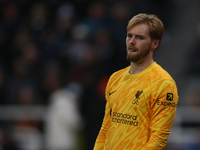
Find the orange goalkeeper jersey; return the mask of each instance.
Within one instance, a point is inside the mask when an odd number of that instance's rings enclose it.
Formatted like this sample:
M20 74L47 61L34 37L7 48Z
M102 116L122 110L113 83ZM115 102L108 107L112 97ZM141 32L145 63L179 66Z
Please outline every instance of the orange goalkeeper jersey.
M168 73L160 66L155 62L139 74L130 74L129 72L130 66L124 69L118 71L113 74L110 78L107 85L106 90L106 101L107 99L105 114L101 129L95 143L94 150L162 150L166 145L167 141L175 116L177 106L178 102L178 97L176 83Z

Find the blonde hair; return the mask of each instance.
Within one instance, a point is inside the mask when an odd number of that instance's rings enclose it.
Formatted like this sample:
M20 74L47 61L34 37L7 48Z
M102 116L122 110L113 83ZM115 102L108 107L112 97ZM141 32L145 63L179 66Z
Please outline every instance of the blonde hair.
M158 43L160 43L164 32L164 26L162 22L156 15L150 14L141 13L135 16L128 22L127 31L130 31L134 26L142 23L147 24L147 25L149 29L149 36L150 36L152 40L158 39L160 42Z

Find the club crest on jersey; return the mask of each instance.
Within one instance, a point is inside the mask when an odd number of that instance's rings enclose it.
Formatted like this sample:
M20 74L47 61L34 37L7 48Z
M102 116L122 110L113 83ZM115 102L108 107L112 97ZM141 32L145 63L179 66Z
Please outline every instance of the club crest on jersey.
M134 104L138 105L138 100L139 100L142 93L143 93L143 89L142 91L137 91L137 94L136 92L135 97L133 101L132 100L132 104Z

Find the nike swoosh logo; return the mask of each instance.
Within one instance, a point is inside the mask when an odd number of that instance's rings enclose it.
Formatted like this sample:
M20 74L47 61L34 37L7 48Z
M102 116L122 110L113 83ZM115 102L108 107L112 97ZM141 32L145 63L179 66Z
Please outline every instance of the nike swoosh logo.
M117 91L118 90L111 92L110 91L109 96Z

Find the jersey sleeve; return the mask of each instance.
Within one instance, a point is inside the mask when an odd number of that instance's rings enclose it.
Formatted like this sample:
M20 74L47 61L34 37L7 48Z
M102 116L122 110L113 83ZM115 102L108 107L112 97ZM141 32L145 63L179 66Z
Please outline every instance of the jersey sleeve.
M107 103L106 101L105 113L102 125L99 133L95 143L94 148L93 150L103 150L104 148L106 136L109 124L110 124L110 111L111 111L109 103L109 96L108 87L109 87L107 83L105 98L106 96Z
M150 132L151 132L149 141L146 146L145 150L162 150L166 146L168 137L170 133L173 123L179 99L175 82L171 80L165 80L167 81L163 81L157 89L154 90L156 91L153 97L153 102L151 102L151 115Z

